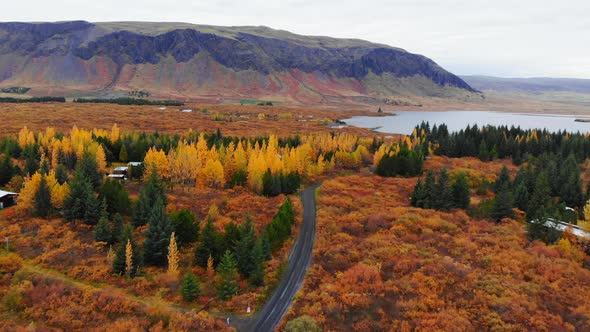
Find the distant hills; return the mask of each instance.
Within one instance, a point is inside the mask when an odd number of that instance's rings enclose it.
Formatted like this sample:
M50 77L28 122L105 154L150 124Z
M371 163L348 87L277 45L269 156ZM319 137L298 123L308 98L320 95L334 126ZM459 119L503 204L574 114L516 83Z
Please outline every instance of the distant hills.
M492 90L500 92L516 91L531 92L572 92L586 94L590 94L590 79L553 78L503 78L487 76L461 76L461 78L474 88L480 90Z
M340 103L345 102L398 104L416 97L460 97L469 96L478 92L462 79L450 73L425 56L410 53L402 49L355 39L303 36L264 27L223 27L175 23L129 22L90 23L83 21L50 23L0 23L0 88L31 88L31 95L50 95L114 97L139 93L156 97L215 100L236 99L258 99L302 103Z

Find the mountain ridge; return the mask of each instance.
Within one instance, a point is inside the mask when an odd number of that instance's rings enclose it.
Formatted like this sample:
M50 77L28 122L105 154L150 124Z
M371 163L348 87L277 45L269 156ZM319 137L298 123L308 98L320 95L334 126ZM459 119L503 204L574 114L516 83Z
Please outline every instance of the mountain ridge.
M122 93L133 90L144 90L162 96L229 98L267 98L306 103L322 103L329 99L349 100L360 97L368 97L378 101L391 98L442 97L473 94L478 92L460 78L445 70L429 58L398 48L357 39L343 39L321 36L305 36L266 27L224 27L183 23L137 22L112 22L92 23L83 21L32 23L14 22L0 23L0 86L21 86L32 87L34 92L82 94L103 93Z

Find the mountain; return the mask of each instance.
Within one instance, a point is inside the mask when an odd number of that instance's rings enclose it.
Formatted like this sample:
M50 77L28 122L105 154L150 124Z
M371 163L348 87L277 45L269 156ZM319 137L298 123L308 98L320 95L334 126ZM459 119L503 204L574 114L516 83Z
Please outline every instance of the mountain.
M119 96L135 91L147 92L153 97L184 98L218 100L225 99L262 99L303 103L360 102L396 102L417 97L460 97L478 92L460 78L448 72L426 57L408 52L402 49L355 39L304 36L265 27L223 27L178 23L122 22L92 23L80 21L50 23L0 23L0 88L21 87L31 88L30 94L78 96Z
M555 78L548 78L544 77L534 78L505 78L486 76L462 76L460 77L471 86L479 90L512 91L535 92L572 92L586 94L590 94L590 79Z

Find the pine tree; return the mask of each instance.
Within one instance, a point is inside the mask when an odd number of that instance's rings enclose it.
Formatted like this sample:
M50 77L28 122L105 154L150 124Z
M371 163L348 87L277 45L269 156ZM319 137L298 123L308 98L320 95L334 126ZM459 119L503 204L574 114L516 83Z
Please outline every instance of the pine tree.
M516 187L514 190L514 206L521 210L522 211L526 211L529 201L529 193L527 188L524 182L520 182Z
M219 297L224 300L228 300L232 297L238 293L237 279L238 275L237 270L237 266L233 255L228 249L223 256L217 268L217 271L221 278L221 280L217 288Z
M68 181L68 175L66 169L63 165L62 166L61 164L57 166L55 170L55 177L59 184L62 185L66 182Z
M424 195L423 206L421 206L425 209L428 209L435 208L435 204L434 200L435 200L436 185L434 172L431 170L429 170L426 176L426 178L424 184Z
M70 184L70 194L64 199L63 209L65 218L69 221L76 220L85 220L87 216L87 210L92 208L94 213L99 203L92 190L92 186L87 178L82 173L76 173Z
M411 196L411 205L415 207L419 207L422 208L424 204L425 194L425 189L421 179L418 179Z
M44 218L48 216L51 209L51 195L47 183L45 176L41 176L41 181L38 188L34 198L34 215L40 217Z
M494 220L499 221L504 218L513 218L514 214L512 208L513 206L511 194L509 190L507 185L506 185L499 188L497 192L492 211L491 212L491 216Z
M172 212L170 216L171 226L176 235L178 246L181 247L187 245L196 241L198 237L199 231L199 224L196 220L195 215L188 209L184 208L177 211Z
M171 229L170 223L166 214L164 206L162 201L158 199L152 209L148 222L148 229L145 235L146 238L143 246L144 250L144 261L146 265L157 266L164 266L166 263L166 257L170 239Z
M225 252L225 250L229 250L233 252L236 252L236 247L241 237L241 231L234 221L230 221L229 223L225 225L224 230L223 238L220 242L218 246L218 252L221 253Z
M449 179L447 171L445 168L441 169L438 181L435 187L434 197L434 201L433 208L441 210L446 210L450 209L453 203L453 199L451 189L449 183Z
M121 235L123 224L123 219L120 214L116 213L113 217L112 223L110 224L111 238L111 243L115 243L120 241L121 239Z
M199 284L195 275L191 273L186 273L183 278L183 281L180 288L182 297L185 301L190 302L194 300L198 296L200 292L200 288Z
M252 270L250 274L250 283L255 286L260 286L264 284L264 254L261 241L257 241L253 253L253 259Z
M209 257L212 257L214 261L218 261L219 254L218 251L218 236L217 231L213 225L213 220L209 217L199 237L200 244L197 247L195 253L195 259L196 265L206 268Z
M510 184L510 177L509 172L506 166L504 166L501 171L497 178L495 183L494 184L494 191L497 192L502 188L509 188Z
M123 162L127 162L128 160L128 156L127 149L125 144L122 144L119 154L118 159L119 157L119 161Z
M541 172L537 177L535 184L534 190L530 198L527 209L527 218L531 220L542 217L541 211L545 211L549 209L550 205L550 191L551 193L548 177L546 172Z
M104 201L100 201L92 192L90 195L86 196L84 216L82 220L85 224L92 225L96 225L101 218L103 217L107 218L108 216L106 209L106 205Z
M130 240L128 240L125 247L125 274L129 277L133 276L132 275L133 269L133 252L132 245Z
M9 183L12 178L15 174L15 169L10 156L7 152L4 157L0 163L0 187L4 186Z
M256 267L255 246L256 248L256 236L252 221L250 216L247 216L246 221L240 229L240 238L235 247L236 259L239 272L246 278L250 278Z
M452 194L453 207L464 209L468 209L470 202L470 192L468 183L467 178L464 174L460 174L456 179L452 186L451 190Z
M169 243L167 259L168 263L168 273L172 275L176 275L178 272L179 259L178 255L179 255L176 243L175 237L175 233L173 232L172 232Z
M93 188L94 189L98 189L102 183L103 177L99 170L99 166L96 159L93 155L86 151L83 155L82 159L77 162L76 169L76 173L80 173L89 180Z
M154 170L149 177L145 186L141 189L134 213L133 222L135 226L141 226L147 223L151 213L152 208L158 199L166 206L167 202L164 185Z
M94 230L93 230L95 241L99 242L112 243L112 239L111 226L107 218L106 217L102 217L99 221L94 227Z
M125 215L129 214L131 207L131 202L127 192L125 188L119 181L113 180L106 180L102 185L99 190L99 194L98 196L99 200L105 200L108 213L112 216L116 213L119 213Z

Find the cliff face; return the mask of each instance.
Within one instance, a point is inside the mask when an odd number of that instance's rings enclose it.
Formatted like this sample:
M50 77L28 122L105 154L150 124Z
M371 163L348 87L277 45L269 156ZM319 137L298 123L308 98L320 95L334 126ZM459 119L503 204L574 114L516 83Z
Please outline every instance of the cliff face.
M460 78L446 71L428 58L391 47L358 40L302 36L263 27L220 27L170 23L121 22L95 24L81 21L54 23L0 23L0 87L15 86L33 87L33 91L56 93L103 93L142 90L158 95L173 97L248 98L261 98L307 102L324 102L328 100L367 97L377 98L423 96L444 96L476 92Z

